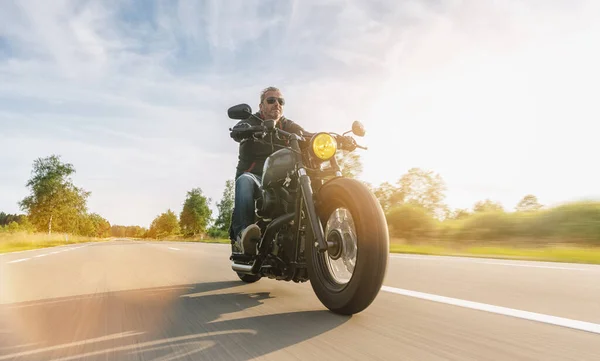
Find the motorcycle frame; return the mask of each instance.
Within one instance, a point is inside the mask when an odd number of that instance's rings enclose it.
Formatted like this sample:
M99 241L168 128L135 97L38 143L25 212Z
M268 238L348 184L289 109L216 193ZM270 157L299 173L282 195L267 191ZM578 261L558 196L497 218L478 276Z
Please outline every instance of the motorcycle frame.
M270 129L279 139L279 133L286 135L289 141L289 146L279 146L292 150L295 156L295 172L298 179L294 212L282 215L268 223L258 246L258 252L253 258L251 264L236 263L234 258L232 265L233 270L240 273L254 275L259 274L263 264L268 255L268 247L274 236L281 226L293 220L294 248L294 254L288 266L292 268L288 274L292 275L293 280L300 269L306 269L307 265L300 258L302 253L309 247L316 247L321 252L325 252L330 246L325 239L324 231L317 213L317 205L315 201L315 196L322 185L326 183L328 177L338 177L343 176L334 154L329 160L332 169L322 170L318 168L311 168L306 165L303 158L304 154L300 146L300 142L303 138L296 134L276 129ZM310 229L313 237L301 237L307 225ZM312 163L312 157L309 149L307 162ZM310 245L302 240L311 240ZM324 163L328 161L319 161L318 164Z

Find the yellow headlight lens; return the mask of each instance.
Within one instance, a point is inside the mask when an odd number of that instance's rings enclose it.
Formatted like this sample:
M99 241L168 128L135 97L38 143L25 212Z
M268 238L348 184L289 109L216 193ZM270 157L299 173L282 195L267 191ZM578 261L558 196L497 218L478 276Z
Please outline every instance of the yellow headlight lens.
M323 160L327 160L334 156L337 150L337 143L335 139L329 134L325 133L320 133L313 138L312 147L314 153L319 159Z

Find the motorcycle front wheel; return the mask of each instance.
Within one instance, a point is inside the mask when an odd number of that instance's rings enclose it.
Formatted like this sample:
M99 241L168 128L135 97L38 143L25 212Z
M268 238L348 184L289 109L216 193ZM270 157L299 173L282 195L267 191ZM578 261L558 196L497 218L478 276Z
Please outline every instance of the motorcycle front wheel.
M323 305L335 313L349 315L361 312L373 302L381 288L387 267L389 255L389 235L385 215L377 198L359 181L347 178L336 178L322 186L317 195L318 201L317 211L323 228L326 242L331 242L327 251L320 253L311 236L306 238L313 240L305 245L309 276L312 288Z

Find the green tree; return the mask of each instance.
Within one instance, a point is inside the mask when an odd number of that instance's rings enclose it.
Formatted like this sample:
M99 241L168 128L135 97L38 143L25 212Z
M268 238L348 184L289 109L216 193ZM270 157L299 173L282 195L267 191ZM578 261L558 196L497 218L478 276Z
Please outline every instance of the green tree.
M226 181L224 190L220 201L217 205L218 215L214 223L213 228L219 231L224 232L228 232L231 222L234 205L235 186L234 181L230 179Z
M408 241L413 241L425 238L430 237L435 229L435 222L427 210L420 206L415 204L402 204L404 205L395 206L388 212L386 216L392 235L406 239Z
M110 229L111 225L109 221L104 218L99 216L100 215L96 215L97 217L95 220L97 227L97 236L101 238L105 238L110 237Z
M385 212L394 205L396 205L394 196L398 193L398 188L388 182L384 182L376 188L372 189L373 193L379 201Z
M391 200L392 204L411 204L420 206L432 216L441 219L447 214L447 207L443 202L445 195L446 187L445 183L439 174L417 168L411 168L408 172L401 177L397 183L398 187L397 191L391 196Z
M542 208L542 206L539 202L536 196L530 194L525 196L520 200L515 209L519 212L529 212L536 211Z
M212 214L212 212L209 207L210 199L207 199L203 194L201 188L195 188L187 193L187 197L184 203L183 209L180 215L180 225L182 233L187 237L201 234L206 232L206 228Z
M142 238L149 231L141 226L131 226L115 225L110 226L110 234L114 237L121 237Z
M26 184L32 192L19 203L21 209L27 213L30 223L39 231L47 230L49 234L53 229L60 232L76 233L78 229L78 218L86 212L86 202L90 193L73 185L72 180L68 177L75 173L74 165L67 163L61 163L60 156L52 155L45 158L39 158L34 161L32 176Z
M494 202L489 199L484 199L486 200L476 202L473 208L474 213L495 212L504 212L504 209L502 205L498 202Z
M341 170L343 176L349 178L355 178L361 174L363 170L362 160L361 162L360 154L356 152L350 152L343 150L345 151L338 151L336 154L336 158L339 166Z
M92 219L92 218L87 215L83 215L85 216L80 217L78 224L78 234L87 237L95 237L97 231L96 226Z
M16 221L12 221L6 226L6 230L11 233L13 233L17 232L21 230L20 227L19 223L16 222Z
M98 214L94 213L85 216L84 219L85 221L91 223L93 231L86 236L102 238L109 237L111 233L111 227L110 222Z
M470 216L470 212L466 209L455 209L455 210L449 213L448 219L455 220L465 219L469 217Z
M0 212L0 226L4 226L10 224L11 222L15 222L19 224L21 224L26 220L26 216L22 214L21 215L13 214L8 214L4 212Z
M158 216L152 221L148 234L152 238L158 239L173 235L176 235L180 233L180 226L178 221L177 216L170 208L167 211Z

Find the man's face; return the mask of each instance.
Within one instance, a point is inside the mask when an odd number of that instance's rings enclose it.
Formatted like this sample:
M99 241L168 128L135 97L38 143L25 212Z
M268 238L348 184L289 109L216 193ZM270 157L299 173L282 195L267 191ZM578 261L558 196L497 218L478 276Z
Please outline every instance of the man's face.
M260 109L262 114L265 119L271 119L278 120L283 114L284 103L283 99L283 95L278 91L270 91L266 93L263 101L260 105Z

